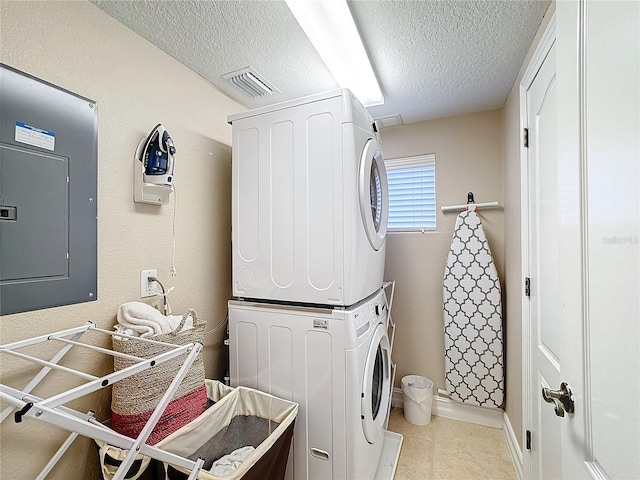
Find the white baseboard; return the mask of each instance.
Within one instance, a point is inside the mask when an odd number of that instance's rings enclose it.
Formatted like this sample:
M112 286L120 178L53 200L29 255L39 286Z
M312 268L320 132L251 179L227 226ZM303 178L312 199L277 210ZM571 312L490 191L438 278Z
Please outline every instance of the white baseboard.
M506 438L507 446L515 467L518 479L519 480L523 480L523 454L522 449L518 441L508 416L505 411L503 421L503 432Z
M507 414L501 409L494 409L486 408L460 403L443 396L436 394L433 399L432 408L432 414L435 415L453 419L502 429L506 440L507 446L515 467L518 479L523 480L523 453ZM392 406L398 408L403 408L403 396L401 388L394 388L392 398Z
M479 424L496 428L503 428L503 410L497 408L493 409L475 406L454 401L446 397L435 394L433 399L432 408L432 414L438 416ZM394 388L392 399L392 407L403 408L402 392L401 388Z

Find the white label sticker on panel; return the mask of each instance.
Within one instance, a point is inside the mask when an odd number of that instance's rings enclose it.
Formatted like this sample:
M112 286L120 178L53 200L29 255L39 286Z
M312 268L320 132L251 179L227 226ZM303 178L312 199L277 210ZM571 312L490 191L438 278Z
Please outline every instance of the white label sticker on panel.
M52 151L54 151L55 145L55 133L20 122L16 122L15 137L15 141L31 145Z
M313 321L313 328L318 329L328 329L328 322L327 320L315 319Z

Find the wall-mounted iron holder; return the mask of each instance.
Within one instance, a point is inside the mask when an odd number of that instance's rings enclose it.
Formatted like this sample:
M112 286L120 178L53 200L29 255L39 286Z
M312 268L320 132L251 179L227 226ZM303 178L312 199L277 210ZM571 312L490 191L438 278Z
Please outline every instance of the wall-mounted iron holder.
M164 205L169 203L170 195L173 191L173 185L160 185L147 183L143 181L143 176L145 169L143 163L139 161L136 154L134 157L134 202L160 205Z

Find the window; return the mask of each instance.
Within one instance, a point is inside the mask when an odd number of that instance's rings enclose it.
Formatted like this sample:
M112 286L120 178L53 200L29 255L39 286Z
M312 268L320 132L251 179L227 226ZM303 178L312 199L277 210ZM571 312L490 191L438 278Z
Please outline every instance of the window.
M389 208L388 231L422 231L435 230L436 226L435 168L435 154L384 160L387 172L389 195Z

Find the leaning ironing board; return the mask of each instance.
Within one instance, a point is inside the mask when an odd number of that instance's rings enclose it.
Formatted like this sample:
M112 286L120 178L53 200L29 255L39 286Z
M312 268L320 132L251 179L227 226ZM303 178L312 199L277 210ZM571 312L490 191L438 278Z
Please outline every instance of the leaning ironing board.
M0 398L12 405L0 413L0 424L14 412L14 421L20 423L25 418L31 418L51 424L72 432L35 480L44 479L79 434L129 451L112 480L122 480L139 454L179 466L191 471L188 480L195 480L205 460L193 461L145 443L202 347L199 342L180 346L122 334L98 328L90 322L82 326L7 344L0 346L0 353L12 355L44 366L22 391L0 383ZM131 438L113 431L93 418L93 412L83 413L64 406L66 403L111 385L123 379L182 355L185 360L160 402L137 438ZM136 361L133 365L105 376L97 377L59 364L60 360L74 347L90 349L104 354L126 358ZM81 342L81 337L89 331L112 336L116 335L133 340L167 346L166 351L151 358L140 358ZM86 383L45 399L31 394L33 390L53 369L85 379ZM63 347L48 361L19 352L21 348L46 342L59 342Z
M497 206L497 202L474 204L473 193L469 192L467 205L442 207L442 212L461 210L456 222L443 280L443 306L445 361L445 386L450 397L454 400L484 407L500 407L504 400L503 344L501 286L491 252L479 218L476 212L477 208L488 208Z

